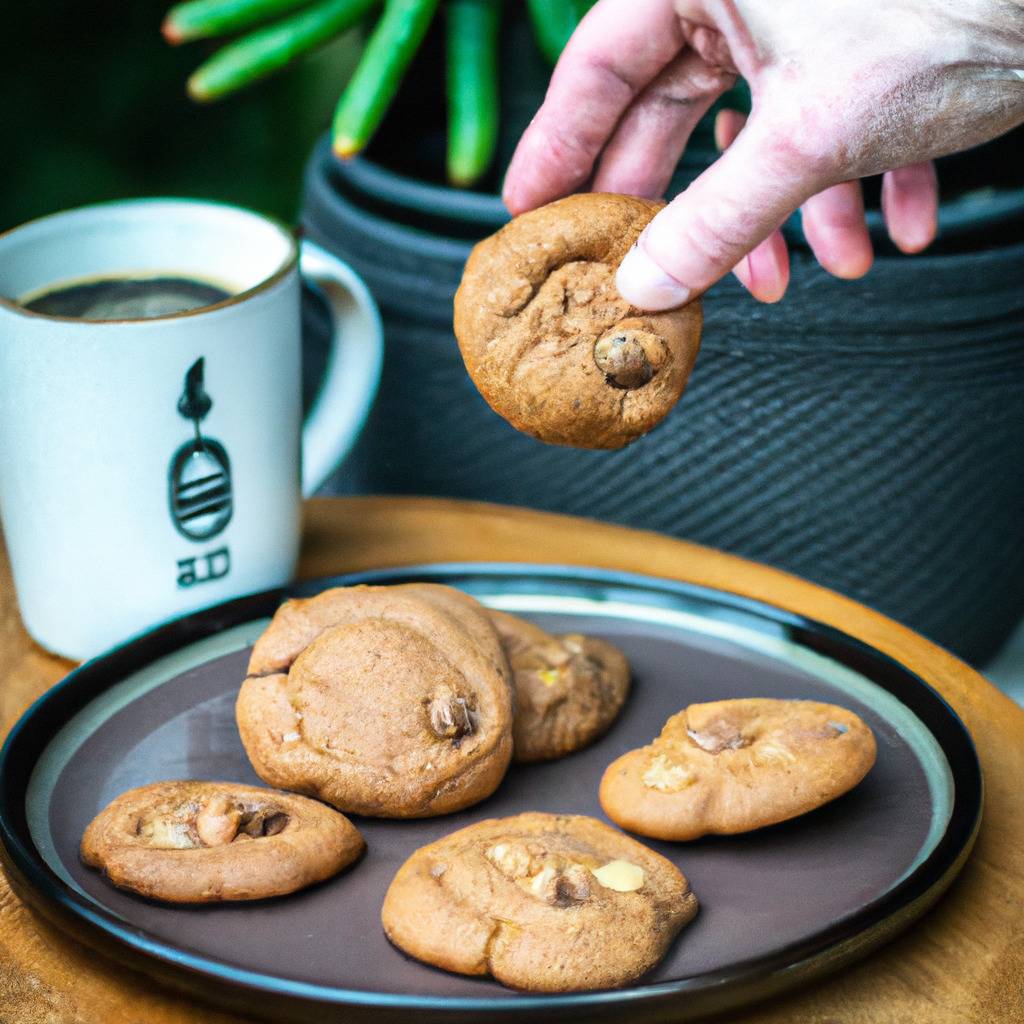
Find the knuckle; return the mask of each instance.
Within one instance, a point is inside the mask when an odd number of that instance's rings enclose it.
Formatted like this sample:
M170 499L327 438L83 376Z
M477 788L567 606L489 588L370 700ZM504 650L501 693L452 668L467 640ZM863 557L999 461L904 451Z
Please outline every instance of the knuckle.
M627 100L636 95L644 83L632 75L628 65L603 54L591 54L584 62L585 69L596 85L607 91L617 91Z
M735 72L736 68L730 46L721 31L688 19L682 19L681 26L684 37L689 45L702 59L707 64L713 67Z
M833 161L828 148L814 132L789 129L778 132L769 139L764 147L763 154L767 170L782 175L798 174L805 177L809 176L816 179L825 175Z
M688 72L684 75L675 75L657 83L650 93L653 100L664 105L677 105L687 106L699 102L705 102L718 96L735 82L735 75L712 68L703 67Z
M842 130L829 104L823 103L819 105L801 105L778 119L764 131L761 149L768 170L783 174L797 174L801 177L824 181L833 178L844 170L850 161L850 154L844 142Z
M552 122L548 122L544 127L540 137L542 151L539 155L544 163L562 168L575 177L582 179L588 175L597 151L600 147L591 140Z

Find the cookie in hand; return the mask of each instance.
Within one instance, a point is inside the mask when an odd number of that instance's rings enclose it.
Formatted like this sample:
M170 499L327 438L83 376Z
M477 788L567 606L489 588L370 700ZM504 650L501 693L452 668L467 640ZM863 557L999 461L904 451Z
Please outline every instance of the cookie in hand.
M619 263L663 204L623 195L587 193L565 198L519 216L472 249L455 301L454 328L469 375L491 407L519 430L548 443L595 449L619 449L652 429L668 414L683 392L698 353L702 319L699 300L663 313L647 313L630 305L616 290L615 275Z

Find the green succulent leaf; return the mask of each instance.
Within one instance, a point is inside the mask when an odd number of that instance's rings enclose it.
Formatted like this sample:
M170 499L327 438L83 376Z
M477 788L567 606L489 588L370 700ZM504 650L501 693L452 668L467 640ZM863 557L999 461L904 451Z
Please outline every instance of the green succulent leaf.
M172 7L164 19L161 31L169 43L178 44L198 39L225 35L260 23L303 6L307 6L312 0L191 0Z
M190 77L187 90L195 100L208 101L220 98L285 67L306 52L325 43L363 18L379 0L321 0L321 2L299 13L247 34L222 48Z
M449 181L460 188L474 185L487 169L493 159L498 137L498 35L501 13L501 0L449 0L446 7L446 34L448 125L447 171Z
M384 11L368 41L360 61L338 104L333 123L333 149L342 158L352 156L366 145L379 125L401 82L403 76L424 37L438 6L438 0L386 0Z

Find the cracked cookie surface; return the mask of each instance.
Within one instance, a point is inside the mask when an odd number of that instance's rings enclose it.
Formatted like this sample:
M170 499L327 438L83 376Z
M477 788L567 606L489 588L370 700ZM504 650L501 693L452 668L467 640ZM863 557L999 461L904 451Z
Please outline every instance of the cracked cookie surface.
M664 313L648 313L633 307L618 294L614 279L618 265L662 204L623 195L587 192L562 199L518 217L473 248L455 299L454 329L469 374L489 405L517 429L548 443L598 449L617 449L649 431L667 415L682 394L697 356L702 322L700 300Z
M424 817L456 811L491 795L505 774L512 753L512 693L507 659L483 608L469 596L440 585L413 585L335 588L308 599L285 602L256 643L235 709L242 742L257 773L269 784L319 797L343 811L382 817Z
M336 874L355 860L366 847L361 834L342 814L303 796L235 783L196 781L166 781L137 788L120 795L95 817L83 835L80 852L85 864L104 871L114 885L146 897L173 903L201 903L258 899L290 893Z
M524 762L559 758L584 747L600 737L618 716L629 692L630 682L629 664L621 651L609 642L579 634L552 635L533 623L503 612L489 609L488 614L498 633L509 660L516 692L516 708L513 722L514 760Z
M624 828L643 835L666 840L691 840L706 834L735 834L781 822L808 812L844 794L860 782L875 762L876 746L872 732L859 716L841 707L812 701L752 698L691 705L668 720L660 735L649 745L626 753L607 767L600 785L600 803L609 817Z
M639 978L662 959L675 936L697 913L697 900L684 876L670 861L608 825L586 816L525 813L513 817L480 821L416 851L399 870L386 895L381 920L390 941L417 959L452 972L493 976L498 982L517 989L553 992L621 987Z

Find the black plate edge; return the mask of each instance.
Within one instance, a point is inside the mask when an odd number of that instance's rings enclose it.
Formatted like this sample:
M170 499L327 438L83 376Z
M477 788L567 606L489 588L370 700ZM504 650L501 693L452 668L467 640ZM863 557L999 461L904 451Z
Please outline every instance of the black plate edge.
M36 700L13 727L0 751L0 858L19 897L77 938L116 960L205 999L252 1015L254 994L261 1000L255 1009L259 1016L284 1014L295 1020L355 1019L394 1020L412 1011L429 1021L462 1020L475 1013L533 1020L562 1019L575 1010L596 1021L629 1012L631 1020L693 1019L741 1005L754 994L766 998L806 980L829 973L893 938L946 889L968 857L980 826L983 797L982 771L970 733L945 699L924 680L887 655L833 627L741 595L685 582L613 570L524 563L449 563L387 568L305 581L230 600L161 625L82 665ZM56 730L111 684L156 659L230 627L268 615L287 597L305 596L330 586L412 581L457 582L460 577L498 578L510 575L601 584L629 590L658 591L737 609L785 627L789 639L866 675L907 705L936 737L953 770L953 809L945 833L927 859L903 882L858 913L805 940L757 962L735 964L689 985L688 979L607 992L494 999L450 999L325 990L313 997L304 991L316 986L282 983L181 952L152 940L86 901L50 870L30 839L24 796L36 759Z

